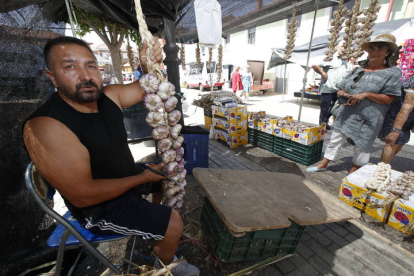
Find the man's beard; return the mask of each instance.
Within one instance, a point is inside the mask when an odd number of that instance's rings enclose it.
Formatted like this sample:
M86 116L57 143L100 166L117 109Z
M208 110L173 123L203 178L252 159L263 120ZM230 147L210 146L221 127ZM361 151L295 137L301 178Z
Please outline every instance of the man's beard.
M75 93L71 93L71 89L65 86L59 86L58 89L65 96L69 99L80 103L91 103L97 101L101 96L103 92L103 87L99 88L97 84L91 81L86 81L79 83L76 85L76 89ZM87 86L91 86L96 88L97 90L93 92L82 92L79 90L83 87L89 87Z

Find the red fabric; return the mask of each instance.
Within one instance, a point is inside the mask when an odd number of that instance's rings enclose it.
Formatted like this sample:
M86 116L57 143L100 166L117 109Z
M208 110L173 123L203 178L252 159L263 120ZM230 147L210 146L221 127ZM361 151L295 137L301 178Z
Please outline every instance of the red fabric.
M234 71L232 74L232 80L231 78L233 91L235 94L237 90L242 90L243 88L242 84L241 77L240 73L238 71Z

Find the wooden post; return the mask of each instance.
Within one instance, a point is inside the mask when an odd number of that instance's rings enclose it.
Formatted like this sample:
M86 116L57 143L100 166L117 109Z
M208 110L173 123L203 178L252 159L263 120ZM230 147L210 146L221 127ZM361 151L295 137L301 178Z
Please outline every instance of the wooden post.
M164 24L166 40L166 43L164 47L164 52L166 53L166 57L164 63L167 67L168 81L172 83L175 87L176 95L178 102L175 110L179 110L182 114L181 118L179 122L184 127L184 116L182 108L182 100L181 102L182 97L180 81L179 67L181 63L181 61L178 56L179 48L175 42L175 28L174 21L170 20L164 18Z

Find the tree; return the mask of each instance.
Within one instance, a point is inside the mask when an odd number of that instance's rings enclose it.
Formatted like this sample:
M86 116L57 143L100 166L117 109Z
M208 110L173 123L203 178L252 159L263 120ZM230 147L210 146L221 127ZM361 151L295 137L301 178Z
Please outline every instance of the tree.
M89 33L91 29L97 34L106 45L110 52L111 57L115 75L119 82L119 83L123 83L122 66L122 58L120 53L120 49L122 45L124 39L127 34L131 32L124 26L118 23L110 21L104 18L98 17L90 13L77 9L76 13L78 21L77 24L80 30L78 32L79 36L83 36L87 33Z

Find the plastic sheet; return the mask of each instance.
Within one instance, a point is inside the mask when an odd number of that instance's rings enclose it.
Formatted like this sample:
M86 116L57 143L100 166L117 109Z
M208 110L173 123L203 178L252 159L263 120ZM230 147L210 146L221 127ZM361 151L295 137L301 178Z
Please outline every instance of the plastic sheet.
M222 32L221 11L221 7L217 0L195 0L194 5L199 43L206 44L216 44L221 45L222 41L222 37L221 36Z

